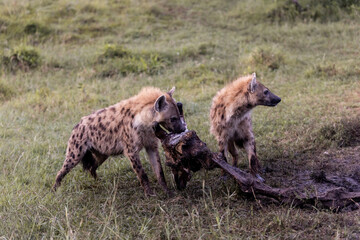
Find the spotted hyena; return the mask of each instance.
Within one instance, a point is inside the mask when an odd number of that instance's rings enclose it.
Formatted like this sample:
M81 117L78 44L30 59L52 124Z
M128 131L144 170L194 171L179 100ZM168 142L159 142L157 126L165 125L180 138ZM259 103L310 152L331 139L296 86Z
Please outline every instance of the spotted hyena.
M219 91L213 99L210 114L211 127L210 129L211 133L215 136L219 146L220 151L225 157L228 150L232 156L232 164L237 167L238 161L238 155L236 147L245 148L248 156L250 170L252 174L260 178L258 174L260 166L256 152L255 140L252 127L251 110L258 105L271 106L275 106L282 100L277 96L275 95L267 88L262 84L256 80L256 73L238 79L230 83Z
M184 131L186 127L185 123L181 119L177 103L172 97L175 87L168 92L163 92L156 88L148 87L141 90L139 94L109 107L102 109L82 118L80 122L73 128L68 144L66 152L66 158L62 167L56 177L56 181L53 187L54 191L59 187L62 180L67 173L81 161L83 164L84 169L88 170L95 179L96 177L96 170L109 156L123 154L130 160L132 167L144 189L146 195L154 195L149 183L149 181L140 161L139 153L142 148L145 148L149 159L158 181L165 192L170 193L166 184L162 168L158 151L158 141L154 133L152 126L153 122L157 122L170 131L178 133Z

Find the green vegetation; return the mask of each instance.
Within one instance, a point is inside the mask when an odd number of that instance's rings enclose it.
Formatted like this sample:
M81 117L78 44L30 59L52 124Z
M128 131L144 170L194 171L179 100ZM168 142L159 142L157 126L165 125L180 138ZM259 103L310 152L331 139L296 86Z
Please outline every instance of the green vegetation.
M58 192L52 193L50 189L64 159L66 144L72 128L82 116L136 94L143 86L152 85L166 90L176 85L175 98L183 103L188 124L214 152L217 148L215 140L209 133L209 109L213 95L227 83L239 76L256 72L260 80L283 100L276 108L258 107L253 111L254 129L260 161L265 168L274 170L263 175L271 186L286 186L298 173L328 167L317 158L327 152L334 156L333 165L359 145L360 83L359 43L360 39L360 4L358 0L325 0L317 1L297 0L301 8L292 1L283 0L207 1L147 1L29 0L15 1L1 0L0 5L0 175L0 238L9 239L65 239L200 239L359 239L359 211L339 214L317 209L297 209L290 206L269 206L245 199L240 195L233 181L223 182L219 179L220 171L195 173L186 190L175 192L175 197L167 198L157 183L144 153L140 156L158 197L146 198L127 159L123 157L112 157L98 171L99 178L96 182L78 166L68 174ZM168 184L175 189L169 169L164 166ZM240 168L248 168L244 153ZM340 174L342 169L334 167Z

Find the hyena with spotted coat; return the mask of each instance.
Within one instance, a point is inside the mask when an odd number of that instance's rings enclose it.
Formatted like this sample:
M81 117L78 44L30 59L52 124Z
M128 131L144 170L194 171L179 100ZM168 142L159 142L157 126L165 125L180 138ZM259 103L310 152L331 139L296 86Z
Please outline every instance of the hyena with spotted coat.
M276 106L281 100L279 97L270 92L270 90L256 80L256 73L238 79L230 83L218 92L213 99L210 111L210 119L211 125L210 132L215 136L219 146L220 151L226 160L226 154L227 150L232 156L232 162L233 166L238 166L238 153L236 147L245 148L248 156L250 172L255 176L261 179L258 173L259 173L260 165L257 157L255 140L252 127L251 110L258 105L271 106Z
M68 144L66 152L66 158L61 169L57 174L55 183L52 189L56 190L67 173L80 162L82 162L84 169L88 170L96 179L96 170L109 156L123 154L130 160L132 167L144 190L146 195L154 195L153 191L150 186L149 181L140 161L139 153L142 148L145 148L149 159L158 181L165 192L170 193L165 181L158 151L158 140L155 135L152 126L153 122L158 122L170 131L178 133L182 132L186 129L186 125L182 120L178 109L178 105L172 97L175 87L168 92L163 92L156 88L150 87L143 89L139 94L116 104L100 110L82 118L80 122L73 128Z

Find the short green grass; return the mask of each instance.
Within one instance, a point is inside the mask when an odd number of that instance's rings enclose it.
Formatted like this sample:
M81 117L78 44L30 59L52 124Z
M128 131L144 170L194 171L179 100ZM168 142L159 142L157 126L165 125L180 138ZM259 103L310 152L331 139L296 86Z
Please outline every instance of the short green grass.
M328 9L325 0L320 1L304 12L299 12L287 1L258 0L254 1L190 1L137 0L111 1L28 0L18 1L1 0L0 5L0 208L0 238L9 239L215 239L359 239L359 211L339 214L317 209L307 210L284 206L265 206L241 197L233 181L224 183L219 180L220 171L195 173L186 190L176 192L173 198L166 197L157 183L144 154L142 154L143 163L158 197L146 198L127 159L123 157L111 157L99 170L99 178L96 182L78 166L68 174L57 193L50 192L56 173L62 165L68 138L72 128L82 116L136 94L143 86L150 85L166 90L176 85L175 99L183 102L188 125L216 152L216 142L209 132L209 110L212 98L217 91L236 77L256 71L262 82L283 99L276 108L257 107L253 113L254 127L259 157L262 164L284 173L282 181L271 178L271 173L267 174L268 183L280 187L296 170L312 169L314 156L328 148L359 145L360 81L360 34L358 1L335 1ZM167 181L171 188L175 188L169 169L165 169ZM240 167L247 167L245 155ZM350 3L342 7L341 2Z

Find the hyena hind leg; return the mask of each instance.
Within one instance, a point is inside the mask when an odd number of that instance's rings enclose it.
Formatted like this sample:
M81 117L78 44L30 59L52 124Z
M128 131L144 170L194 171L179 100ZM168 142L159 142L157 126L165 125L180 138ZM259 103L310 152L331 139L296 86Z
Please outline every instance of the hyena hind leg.
M80 162L84 156L85 152L81 152L76 155L75 154L73 151L69 151L66 156L66 158L61 169L60 170L57 174L56 178L55 183L53 186L53 190L56 191L57 189L61 184L62 179L64 178L66 174Z

